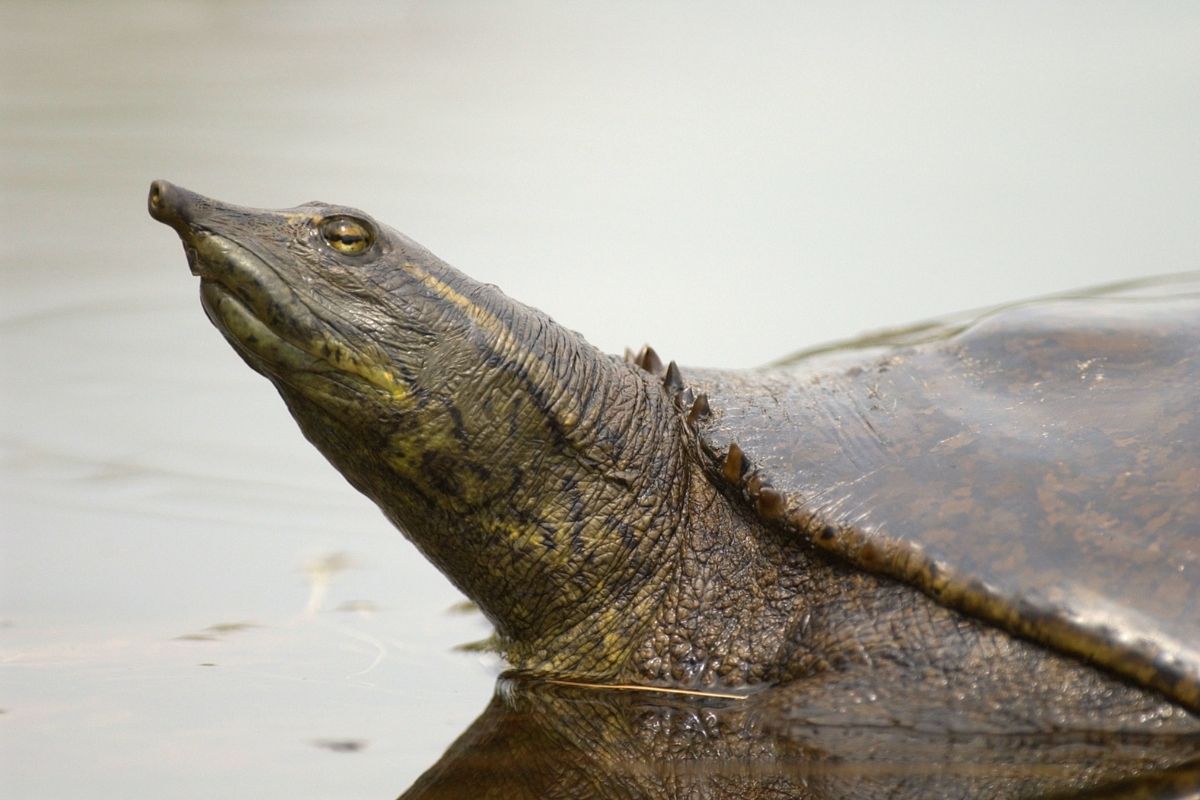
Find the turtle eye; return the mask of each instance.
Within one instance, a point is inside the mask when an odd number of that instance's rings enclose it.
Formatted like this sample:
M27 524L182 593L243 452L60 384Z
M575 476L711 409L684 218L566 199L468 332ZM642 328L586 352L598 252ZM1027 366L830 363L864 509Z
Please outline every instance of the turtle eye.
M319 225L322 236L329 245L338 252L349 255L357 255L362 253L372 244L372 234L369 228L360 221L351 217L340 216L328 218Z

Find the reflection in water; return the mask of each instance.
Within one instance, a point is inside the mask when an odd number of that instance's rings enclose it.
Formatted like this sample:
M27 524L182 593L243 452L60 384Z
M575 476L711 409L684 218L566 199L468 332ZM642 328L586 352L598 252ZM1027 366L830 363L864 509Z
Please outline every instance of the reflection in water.
M320 611L323 605L330 583L334 576L355 566L353 559L347 553L335 552L310 559L303 565L303 570L309 580L310 592L303 615L310 617Z
M1200 791L1200 736L1124 736L1110 733L1074 732L1049 735L967 735L923 734L910 729L795 725L771 709L771 691L742 702L598 690L537 683L512 675L503 677L488 708L401 799L471 798L781 798L1072 797L1189 797Z

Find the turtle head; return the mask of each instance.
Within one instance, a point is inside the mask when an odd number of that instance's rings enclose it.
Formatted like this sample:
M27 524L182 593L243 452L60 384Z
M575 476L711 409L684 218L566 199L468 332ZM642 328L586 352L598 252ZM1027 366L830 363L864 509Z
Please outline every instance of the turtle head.
M604 355L545 316L463 275L411 240L354 209L315 202L280 211L232 207L157 180L150 189L149 213L179 233L209 318L249 365L274 383L305 434L357 489L369 496L450 579L481 605L508 641L545 653L545 643L594 614L614 614L656 570L674 490L662 484L674 473L660 462L683 450L673 445L678 421L658 382L620 360Z
M162 181L152 183L148 204L152 217L173 227L182 239L190 268L200 279L202 304L208 316L250 366L293 394L328 408L344 420L377 414L380 405L390 408L407 407L420 390L420 376L439 340L438 332L453 326L453 320L440 318L442 304L422 282L435 258L414 242L383 227L358 210L315 202L280 211L247 208L218 202Z

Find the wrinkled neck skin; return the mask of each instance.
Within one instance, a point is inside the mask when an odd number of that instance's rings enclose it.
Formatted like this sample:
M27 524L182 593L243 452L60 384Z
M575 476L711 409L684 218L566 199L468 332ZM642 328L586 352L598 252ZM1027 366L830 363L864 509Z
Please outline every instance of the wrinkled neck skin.
M976 730L1195 730L1196 720L1156 696L948 609L899 582L863 572L815 551L796 532L765 521L717 475L661 377L604 354L548 318L444 266L430 284L449 305L440 306L439 333L418 363L408 365L416 390L367 414L326 413L328 398L304 408L304 392L283 391L307 434L493 622L504 654L518 670L583 680L753 694L756 688L786 684L782 693L764 692L762 703L782 702L793 720ZM995 698L1013 699L998 712Z
M622 360L605 355L543 315L444 266L437 272L442 294L458 304L445 314L457 318L433 343L416 371L421 390L400 409L385 405L368 415L341 413L348 404L330 403L328 386L317 395L276 380L307 436L493 621L506 656L519 669L597 679L712 680L714 665L691 644L676 664L661 655L663 614L671 615L675 631L705 630L714 649L773 620L761 615L762 604L703 606L686 598L670 597L682 571L708 594L732 577L743 590L720 593L723 598L756 592L765 574L751 551L738 558L735 544L754 545L750 530L712 509L728 505L696 467L694 439L659 378ZM713 538L704 548L714 552L711 574L696 574L703 563L686 554L696 549L684 536ZM719 618L719 624L679 620L680 615ZM707 529L695 530L696 519L706 519ZM716 535L722 537L718 572Z

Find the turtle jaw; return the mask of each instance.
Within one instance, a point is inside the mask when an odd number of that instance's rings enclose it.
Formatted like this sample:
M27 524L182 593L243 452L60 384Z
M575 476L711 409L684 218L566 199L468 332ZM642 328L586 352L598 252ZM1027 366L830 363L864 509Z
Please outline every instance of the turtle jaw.
M357 331L352 321L319 314L303 296L304 276L292 262L282 271L273 267L271 254L281 249L303 252L303 243L292 239L313 217L311 210L267 211L224 204L163 181L153 182L147 202L150 216L174 229L182 241L191 273L199 277L201 300L208 318L252 368L276 382L287 383L320 401L329 397L329 382L341 384L333 394L341 396L348 390L361 394L381 394L393 400L409 393L382 352Z
M331 366L278 334L257 317L245 301L218 281L202 278L200 285L201 303L209 319L230 343L256 371L285 380L300 373L328 372Z
M182 234L191 271L200 278L201 302L209 319L256 370L285 380L297 373L327 372L335 368L329 357L335 352L328 331L289 287L263 260L230 239L190 225Z
M319 317L285 279L256 254L229 238L200 229L193 230L185 245L194 255L189 265L200 278L201 302L210 320L256 372L328 400L327 384L331 381L340 384L339 396L356 386L358 395L382 394L395 399L407 393L385 361L369 354L367 343L356 344L341 333L338 326Z

